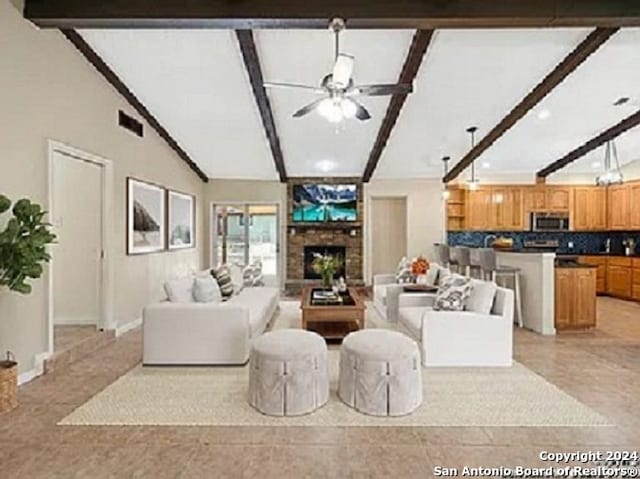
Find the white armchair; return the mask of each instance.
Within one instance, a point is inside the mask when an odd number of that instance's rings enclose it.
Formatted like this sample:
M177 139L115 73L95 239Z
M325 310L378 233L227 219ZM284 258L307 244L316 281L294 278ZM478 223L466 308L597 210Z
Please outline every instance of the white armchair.
M495 296L490 314L486 314L470 311L451 312L447 311L434 311L432 308L434 296L413 297L414 304L409 306L399 305L397 317L399 327L416 340L420 344L423 366L511 366L513 354L513 330L514 294L512 290L498 287Z

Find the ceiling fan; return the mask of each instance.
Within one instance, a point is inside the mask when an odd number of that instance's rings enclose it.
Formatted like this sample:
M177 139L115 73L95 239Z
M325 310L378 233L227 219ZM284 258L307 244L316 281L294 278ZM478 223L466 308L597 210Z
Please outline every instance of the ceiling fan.
M274 82L265 82L264 87L269 88L282 88L306 90L324 96L301 108L293 114L293 118L300 118L316 110L330 122L338 123L345 119L356 118L361 121L365 121L371 118L370 112L355 98L359 96L382 96L411 93L413 89L412 84L386 84L356 85L352 77L354 65L354 56L340 52L340 33L345 27L345 21L340 18L335 18L330 23L330 30L334 32L335 42L335 57L333 70L322 79L319 86Z

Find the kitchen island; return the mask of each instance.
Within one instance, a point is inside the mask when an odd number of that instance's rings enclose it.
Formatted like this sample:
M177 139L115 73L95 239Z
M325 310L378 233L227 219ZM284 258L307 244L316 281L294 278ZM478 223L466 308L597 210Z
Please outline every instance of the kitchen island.
M544 335L554 335L556 331L554 318L555 312L555 263L556 254L552 252L534 252L496 251L496 259L498 266L508 266L520 269L520 288L524 327Z

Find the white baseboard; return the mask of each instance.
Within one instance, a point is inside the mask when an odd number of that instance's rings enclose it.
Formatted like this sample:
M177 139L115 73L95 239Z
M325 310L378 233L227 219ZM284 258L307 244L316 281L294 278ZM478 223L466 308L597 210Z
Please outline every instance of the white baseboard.
M138 318L134 320L127 323L123 325L120 325L116 327L115 332L116 337L117 337L128 332L141 326L142 324L142 318Z
M33 368L18 375L18 385L22 385L31 381L44 373L44 361L51 356L49 353L45 352L36 355L34 359L34 368Z

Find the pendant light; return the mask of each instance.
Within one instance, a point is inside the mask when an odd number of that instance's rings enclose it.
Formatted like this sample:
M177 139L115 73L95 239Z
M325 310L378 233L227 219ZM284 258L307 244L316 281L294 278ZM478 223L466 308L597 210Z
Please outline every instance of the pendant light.
M618 160L617 149L615 144L615 140L612 139L607 141L605 147L604 166L605 170L603 175L596 177L596 184L600 186L619 184L623 183L623 177ZM616 165L612 165L612 158L615 164Z
M479 181L476 177L475 168L475 160L473 160L471 164L471 176L467 183L469 190L474 191L478 189L479 185ZM475 132L479 129L475 126L471 126L465 130L470 134L471 138L471 151L475 146Z
M445 201L449 200L450 196L450 191L449 191L447 183L444 182L444 178L447 176L448 172L448 164L450 160L450 156L446 156L442 158L442 159L444 166L443 184L442 199Z

